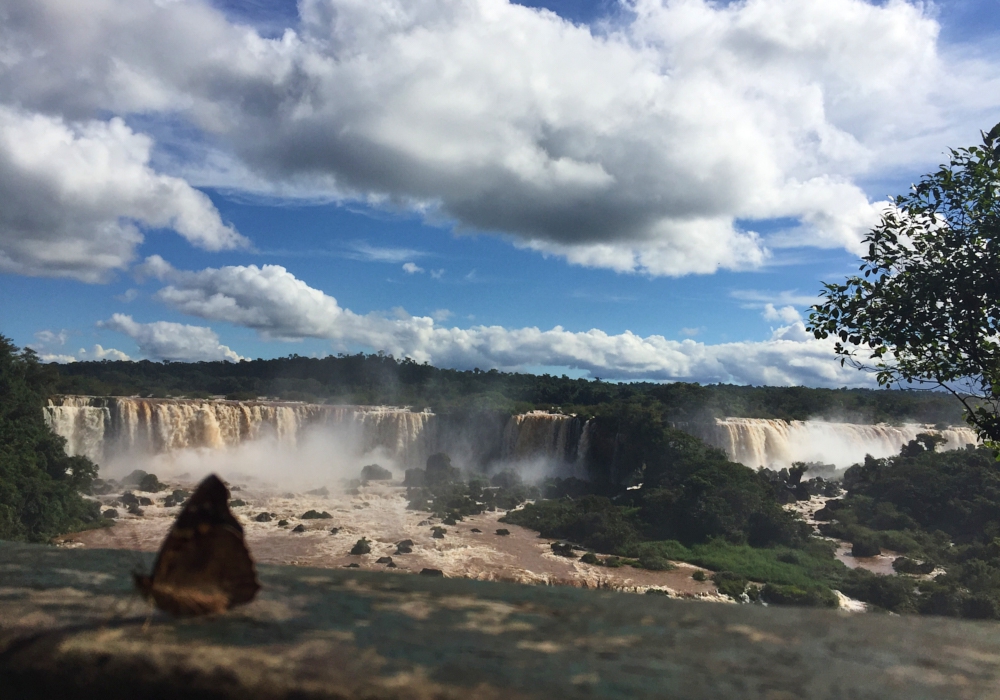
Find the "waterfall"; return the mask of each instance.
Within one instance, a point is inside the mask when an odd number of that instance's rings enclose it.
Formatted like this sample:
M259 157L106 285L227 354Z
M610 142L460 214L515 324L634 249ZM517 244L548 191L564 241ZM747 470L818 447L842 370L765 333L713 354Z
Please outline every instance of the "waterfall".
M82 397L70 397L75 400L58 405L50 401L43 410L46 423L56 433L66 439L66 452L71 456L83 455L97 461L103 457L103 445L105 433L110 420L110 411L105 407L89 405Z
M48 425L67 440L67 452L72 455L82 454L100 462L119 456L164 454L187 449L224 449L267 436L293 449L307 429L327 430L331 432L357 430L360 435L361 452L366 454L380 448L392 459L406 465L422 465L435 446L432 437L433 413L393 407L333 406L289 403L183 399L147 399L127 397L92 397L68 396L50 400L44 411Z
M572 463L576 461L581 432L580 421L574 416L550 413L543 411L532 411L528 413L511 416L505 428L503 439L503 457L510 460L542 456L561 463Z
M285 402L66 396L52 399L43 411L48 425L65 439L69 455L86 455L99 463L145 455L163 455L190 449L220 450L267 438L285 448L301 447L308 432L334 436L333 448L347 455L370 455L373 461L384 457L400 467L422 467L431 453L444 450L462 465L476 470L494 462L534 462L539 475L556 473L586 477L595 442L594 423L574 416L535 411L506 418L488 413L440 417L427 410L416 412L404 407L374 406L334 406ZM922 423L899 426L803 421L727 418L710 423L685 425L685 429L726 452L731 459L753 467L785 468L795 461L832 464L841 469L863 460L866 453L879 458L894 455L920 432L938 432L946 439L945 450L977 443L975 432L964 426L937 431ZM602 457L614 463L613 453Z
M947 440L942 449L959 449L968 444L977 444L978 440L974 431L966 427L953 427L939 431L928 425L914 423L898 426L883 424L869 425L820 421L788 421L771 419L725 418L697 430L707 442L726 451L730 459L752 467L780 468L789 466L794 462L833 463L840 469L862 461L866 454L881 458L898 454L903 445L914 439L918 433L927 432L939 434Z

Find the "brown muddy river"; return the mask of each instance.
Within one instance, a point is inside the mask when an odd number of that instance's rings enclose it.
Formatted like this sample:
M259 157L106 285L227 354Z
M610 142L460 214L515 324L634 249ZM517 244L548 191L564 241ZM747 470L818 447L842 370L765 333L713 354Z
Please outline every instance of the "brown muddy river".
M383 484L362 485L357 495L339 492L327 496L270 492L243 485L231 495L248 503L232 509L244 526L249 549L258 563L334 568L354 564L363 569L408 574L418 573L424 568L440 569L446 576L523 583L601 588L640 593L654 587L676 597L691 597L730 602L718 594L711 581L699 582L691 577L698 568L681 562L671 571L650 571L627 566L613 568L591 565L552 553L552 540L540 537L532 530L498 522L502 511L469 517L455 525L444 525L424 512L406 510L405 487ZM112 527L65 536L64 547L117 548L157 551L180 507L165 508L161 502L168 492L153 494L134 493L152 498L157 505L143 507L143 516L126 515L121 507L115 508L124 515ZM349 551L362 536L371 541L371 554L350 555ZM331 514L331 519L302 520L301 516L310 509ZM412 554L396 554L396 543L406 539L413 540ZM270 523L256 522L253 518L261 511L277 515ZM442 526L447 530L443 539L432 538L431 526ZM377 563L377 559L390 556L396 568ZM498 527L510 530L507 536L496 535ZM279 519L288 520L288 527L278 527ZM305 532L291 532L298 525L304 526ZM100 499L110 503L112 495ZM195 484L180 484L191 489Z

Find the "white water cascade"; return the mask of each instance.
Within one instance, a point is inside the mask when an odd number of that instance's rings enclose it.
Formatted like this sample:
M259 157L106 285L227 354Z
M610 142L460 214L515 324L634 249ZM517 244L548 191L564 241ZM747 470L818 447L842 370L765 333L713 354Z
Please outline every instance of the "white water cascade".
M309 404L208 400L70 396L51 400L44 410L46 419L52 429L67 440L67 452L72 455L85 455L100 463L120 455L162 454L189 449L222 449L269 436L289 447L294 447L307 430L314 429L355 435L359 454L367 454L379 449L401 465L422 465L434 447L431 430L434 414L427 412L413 412L406 408L359 406L329 406Z
M973 430L959 426L938 431L931 426L916 423L897 426L882 424L870 425L828 422L819 420L789 421L770 419L726 418L706 427L702 437L709 443L726 451L730 459L755 468L763 466L778 469L789 466L794 462L809 462L835 465L839 470L863 461L867 453L879 459L897 454L903 446L923 432L938 433L947 440L942 449L959 449L968 444L977 444L978 440Z

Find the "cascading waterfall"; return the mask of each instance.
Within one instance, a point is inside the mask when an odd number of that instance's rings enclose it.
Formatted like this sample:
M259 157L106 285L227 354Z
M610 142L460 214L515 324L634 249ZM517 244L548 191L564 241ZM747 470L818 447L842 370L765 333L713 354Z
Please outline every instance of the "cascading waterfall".
M550 413L543 411L532 411L528 413L511 416L504 431L502 456L506 459L512 460L543 456L558 462L572 463L576 461L581 435L581 422L576 416Z
M351 438L337 444L358 455L382 454L398 466L423 466L430 454L441 450L455 456L464 455L469 467L481 468L496 460L508 464L533 462L547 466L542 472L586 477L595 423L574 416L536 411L509 417L503 424L477 417L459 430L447 429L429 409L417 413L407 408L379 406L334 406L280 402L66 396L49 401L44 417L56 433L66 438L69 455L86 455L100 464L120 456L161 455L191 449L224 449L268 437L291 449L299 445L309 430ZM898 426L805 421L728 418L709 424L688 425L684 428L725 451L731 459L753 467L785 468L794 462L831 463L841 469L863 460L866 453L876 457L890 457L920 432L938 432L947 440L944 449L955 449L978 442L975 433L967 427L954 427L939 431L921 423ZM480 454L468 448L473 435L478 442L496 444L495 451Z
M422 465L434 447L430 429L434 415L428 412L415 413L406 408L350 406L328 406L305 404L178 399L147 399L120 397L88 397L70 396L51 400L44 410L46 421L55 432L67 439L67 453L85 455L100 463L119 455L160 454L196 448L217 449L231 447L265 437L272 437L285 446L294 447L308 428L342 431L358 430L362 454L381 449L392 459L407 465Z
M883 424L869 425L820 421L788 421L773 419L728 418L717 420L715 424L702 426L698 431L707 442L726 451L729 458L749 466L777 468L788 467L794 462L832 463L841 469L862 461L866 454L881 458L897 454L904 445L923 432L938 433L947 440L942 449L959 449L968 444L977 444L978 440L973 430L965 427L953 427L939 431L928 425L916 424L893 426Z

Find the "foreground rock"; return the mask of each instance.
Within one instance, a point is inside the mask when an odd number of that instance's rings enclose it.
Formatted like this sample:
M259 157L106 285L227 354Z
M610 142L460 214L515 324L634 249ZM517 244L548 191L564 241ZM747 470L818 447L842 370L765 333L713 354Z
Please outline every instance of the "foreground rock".
M343 569L260 566L262 593L253 603L220 617L176 621L151 612L133 593L129 573L136 564L135 551L71 550L0 542L0 684L4 697L122 699L140 697L371 699L471 698L721 698L902 699L995 697L1000 677L1000 637L997 625L920 617L851 616L820 610L711 605L648 596L638 606L633 596L576 589L504 584L425 576L402 576Z

